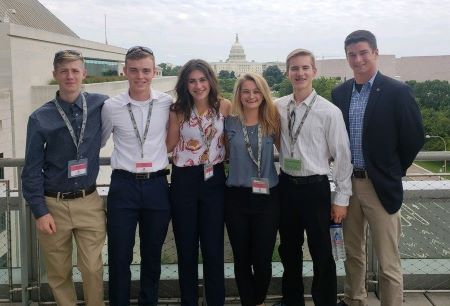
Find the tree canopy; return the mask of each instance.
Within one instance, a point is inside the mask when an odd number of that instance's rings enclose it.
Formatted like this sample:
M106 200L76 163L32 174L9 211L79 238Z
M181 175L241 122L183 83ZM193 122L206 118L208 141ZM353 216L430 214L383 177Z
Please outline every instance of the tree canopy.
M275 84L281 83L281 82L283 79L283 74L279 68L278 66L274 65L270 66L268 66L263 72L263 76L266 80L269 86L271 87Z

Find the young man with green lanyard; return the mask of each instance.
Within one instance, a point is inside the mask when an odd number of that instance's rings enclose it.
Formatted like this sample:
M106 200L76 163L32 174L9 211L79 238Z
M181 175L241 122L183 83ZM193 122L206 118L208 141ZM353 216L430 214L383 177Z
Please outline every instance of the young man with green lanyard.
M327 306L336 305L336 270L331 248L329 229L330 221L340 223L345 216L351 191L351 177L352 169L349 142L342 114L339 109L315 92L312 83L317 71L314 56L310 51L303 49L296 49L289 54L286 61L287 75L293 87L293 94L280 98L275 102L280 115L281 125L280 163L281 169L279 179L280 195L280 242L279 251L284 270L282 281L283 300L275 305L305 306L302 274L304 230L307 234L309 247L314 267L312 294L315 305ZM332 176L336 186L336 195L332 201L328 177L330 160L334 161Z

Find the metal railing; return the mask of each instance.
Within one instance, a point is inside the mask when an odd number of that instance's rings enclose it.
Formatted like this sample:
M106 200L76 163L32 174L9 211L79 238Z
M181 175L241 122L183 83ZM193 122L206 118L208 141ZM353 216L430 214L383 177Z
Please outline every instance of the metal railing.
M404 290L425 291L450 291L450 206L450 173L432 173L419 169L410 173L404 178L405 198L402 208L402 237L400 245L404 275ZM30 210L23 199L20 187L20 175L24 159L0 159L0 167L13 167L17 173L13 176L18 178L17 188L11 188L12 182L0 179L0 301L21 301L24 306L31 301L48 304L53 302L46 280L45 269L39 254L39 250L34 223ZM179 294L177 280L176 250L172 232L170 228L162 252L162 273L160 289L160 295L163 300L173 303ZM377 291L378 265L368 233L367 287L372 291ZM233 257L228 239L225 236L225 274L227 278L227 295L238 296L234 283ZM277 296L282 292L280 278L283 271L276 248L273 255L273 280L268 294ZM132 266L132 297L137 295L140 263L139 250L139 241L137 237ZM427 161L439 161L450 160L450 152L420 152L416 160ZM305 293L309 291L313 269L309 254L306 246L304 258ZM342 262L337 262L337 272L340 293L343 289L342 284L345 273ZM74 265L74 279L77 284L77 288L81 293L81 275ZM108 280L107 267L107 249L105 243L104 254L105 274L103 279ZM99 193L104 197L107 192L107 186L99 186ZM101 158L101 166L109 166L109 158ZM199 268L201 277L202 264Z

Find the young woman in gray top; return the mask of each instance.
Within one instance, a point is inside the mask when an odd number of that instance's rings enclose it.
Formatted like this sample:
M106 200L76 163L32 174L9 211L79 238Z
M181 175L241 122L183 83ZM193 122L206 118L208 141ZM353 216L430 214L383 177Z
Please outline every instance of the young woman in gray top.
M271 265L272 252L274 248L279 221L278 184L278 178L274 162L273 151L274 144L279 143L279 118L278 113L273 103L267 83L260 75L249 73L240 77L235 86L232 107L232 115L225 120L225 128L229 158L229 174L227 180L225 211L225 220L234 256L234 263L235 275L242 306L263 305L272 274Z

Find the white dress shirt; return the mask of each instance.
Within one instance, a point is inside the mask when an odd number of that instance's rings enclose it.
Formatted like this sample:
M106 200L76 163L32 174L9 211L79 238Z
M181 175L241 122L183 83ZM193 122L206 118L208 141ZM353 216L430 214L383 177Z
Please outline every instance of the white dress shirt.
M302 103L297 104L294 99L293 94L282 97L276 100L275 103L279 111L281 123L281 141L280 164L284 173L294 176L328 175L330 171L330 160L334 160L334 165L332 173L332 177L336 187L335 189L336 193L333 203L342 206L347 206L352 193L351 188L351 177L353 168L351 162L351 156L348 136L341 110L331 103L322 97L318 95L304 123L294 147L293 158L301 160L301 167L300 171L290 171L284 168L284 158L290 158L290 139L288 127L287 111L290 101L294 101L294 106L291 106L291 110L294 110L296 119L293 128L293 133L296 131L307 108L311 103L315 94L314 90Z
M143 147L144 155L144 160L151 162L152 164L151 172L155 172L166 168L168 164L168 159L166 143L167 128L170 106L174 100L167 94L152 90L150 99L144 102L131 99L128 92L123 93L116 96L105 101L102 111L102 146L104 146L113 132L113 137L114 147L111 158L111 165L112 169L120 169L132 172L136 172L136 162L141 160L141 150L140 143L136 136L127 106L130 103L139 133L142 139L144 133L147 120L148 111L150 102L153 103L151 118L148 133Z

